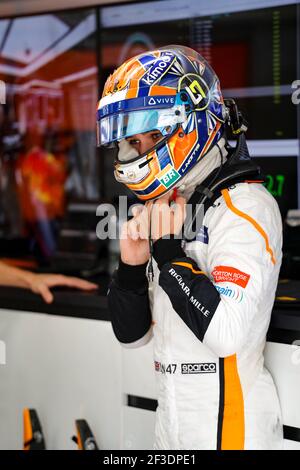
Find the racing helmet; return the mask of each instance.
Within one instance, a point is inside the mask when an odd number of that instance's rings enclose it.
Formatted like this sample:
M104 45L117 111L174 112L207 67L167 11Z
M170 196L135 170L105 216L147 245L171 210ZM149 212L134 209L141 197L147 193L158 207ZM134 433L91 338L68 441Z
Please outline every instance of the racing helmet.
M227 112L220 88L219 79L209 64L199 53L185 46L171 45L138 55L128 60L110 75L105 84L103 94L97 109L97 144L114 150L114 173L116 180L124 184L141 200L149 200L157 198L178 185L180 181L209 151L223 137ZM120 157L122 145L130 136L154 130L160 131L161 137L151 148L141 155L134 149L125 159Z

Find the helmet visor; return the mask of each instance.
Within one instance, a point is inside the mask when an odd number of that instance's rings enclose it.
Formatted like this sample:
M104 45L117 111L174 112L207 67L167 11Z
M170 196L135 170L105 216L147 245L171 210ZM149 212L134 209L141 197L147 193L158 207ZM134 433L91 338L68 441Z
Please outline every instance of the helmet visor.
M174 125L182 123L186 120L186 114L184 105L178 105L165 109L151 109L112 114L104 117L97 121L97 146L107 145L106 146L114 142L131 136L137 134L148 132L152 130L159 130L163 136L169 135Z

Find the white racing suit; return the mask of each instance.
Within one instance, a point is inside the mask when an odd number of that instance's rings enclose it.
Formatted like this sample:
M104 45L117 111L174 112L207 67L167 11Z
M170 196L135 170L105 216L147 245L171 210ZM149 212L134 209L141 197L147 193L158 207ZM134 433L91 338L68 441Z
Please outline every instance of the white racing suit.
M110 285L108 300L114 332L119 341L126 347L139 347L154 337L154 363L158 384L158 400L155 448L168 450L211 449L282 449L283 441L280 405L271 375L265 368L263 354L280 269L282 238L281 218L276 201L261 184L240 183L225 190L205 214L202 227L194 241L185 244L175 239L160 239L154 243L155 274L154 281L149 284L145 273L146 265L130 266L121 262ZM154 301L149 301L149 286Z

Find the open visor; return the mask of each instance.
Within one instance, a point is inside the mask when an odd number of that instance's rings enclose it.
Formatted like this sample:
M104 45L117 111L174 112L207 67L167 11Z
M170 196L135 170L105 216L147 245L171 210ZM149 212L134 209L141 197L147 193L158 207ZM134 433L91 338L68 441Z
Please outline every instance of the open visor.
M166 109L151 109L117 113L111 114L101 118L97 122L97 145L99 146L112 144L110 143L138 134L154 130L158 130L164 136L170 133L170 129L175 125L185 122L186 118L185 105L177 105Z

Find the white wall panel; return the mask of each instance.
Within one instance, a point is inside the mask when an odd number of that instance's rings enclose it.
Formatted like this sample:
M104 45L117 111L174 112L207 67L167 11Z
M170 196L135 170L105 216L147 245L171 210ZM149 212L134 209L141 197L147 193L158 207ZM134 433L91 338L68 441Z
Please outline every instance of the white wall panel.
M76 445L70 439L75 432L74 420L83 418L87 420L101 449L120 449L121 429L121 349L114 336L109 322L80 319L5 310L0 310L0 339L6 343L6 365L0 365L0 449L22 449L22 412L24 407L36 408L44 430L48 449L75 449Z

